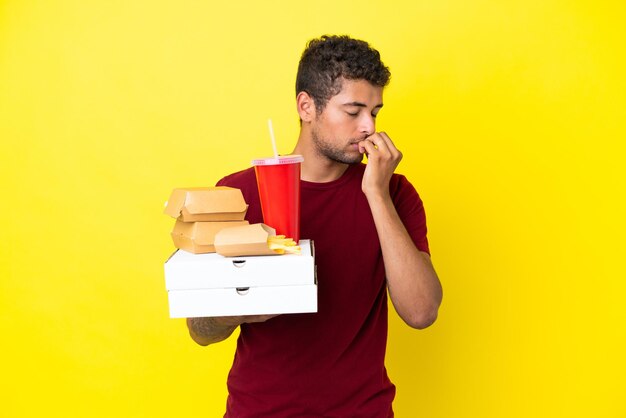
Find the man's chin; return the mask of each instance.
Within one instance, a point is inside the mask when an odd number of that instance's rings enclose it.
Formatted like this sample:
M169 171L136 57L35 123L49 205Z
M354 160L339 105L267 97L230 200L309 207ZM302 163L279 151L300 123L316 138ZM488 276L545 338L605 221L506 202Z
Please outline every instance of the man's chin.
M339 152L332 150L334 151L327 151L320 153L325 157L332 161L344 164L355 164L360 163L363 159L364 154L359 153L358 151L354 152Z
M363 158L363 154L359 153L356 155L346 155L339 161L345 164L356 164L362 162Z
M358 156L355 157L351 163L351 164L355 164L359 163L363 161L364 154L359 153Z

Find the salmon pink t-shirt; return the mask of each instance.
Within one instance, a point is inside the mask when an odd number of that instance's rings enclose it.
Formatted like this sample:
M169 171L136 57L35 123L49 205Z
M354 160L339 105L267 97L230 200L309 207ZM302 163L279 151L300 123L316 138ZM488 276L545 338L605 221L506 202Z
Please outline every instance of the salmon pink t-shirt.
M378 237L369 206L361 187L365 164L351 164L339 179L326 183L301 182L301 238L314 240L318 287L318 313L280 315L265 322L242 325L233 364L227 382L229 394L225 416L233 418L254 417L393 417L392 402L395 395L395 387L388 377L384 363L387 339L388 309L384 264ZM390 192L397 211L418 249L429 253L425 214L421 200L414 188L403 175L394 174L390 182ZM246 217L250 223L263 222L254 170L248 169L223 178L218 185L240 188L249 207Z

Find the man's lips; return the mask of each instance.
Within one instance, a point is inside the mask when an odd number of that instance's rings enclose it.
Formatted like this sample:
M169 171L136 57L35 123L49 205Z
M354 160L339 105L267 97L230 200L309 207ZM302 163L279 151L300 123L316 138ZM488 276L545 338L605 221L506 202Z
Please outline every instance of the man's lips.
M361 152L359 148L358 142L356 143L350 143L350 148L355 151Z
M351 141L350 143L350 147L355 150L361 153L362 153L359 147L359 143L363 141L361 140L357 140L359 141Z

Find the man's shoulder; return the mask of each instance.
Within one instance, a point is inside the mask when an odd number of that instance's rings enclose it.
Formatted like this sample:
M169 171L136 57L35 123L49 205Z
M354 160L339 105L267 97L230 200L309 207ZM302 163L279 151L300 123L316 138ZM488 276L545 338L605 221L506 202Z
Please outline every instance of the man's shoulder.
M227 186L231 187L238 188L250 187L251 185L256 186L256 175L253 167L251 167L246 169L233 173L224 177L217 182L217 186Z
M414 185L404 174L398 173L394 173L390 181L390 192L395 203L408 199L410 201L416 201L421 203L421 198Z
M248 215L254 212L255 213L258 203L259 198L255 172L253 167L233 173L224 177L216 183L219 186L226 186L239 189L241 190L247 204L250 205ZM260 207L259 210L260 215Z

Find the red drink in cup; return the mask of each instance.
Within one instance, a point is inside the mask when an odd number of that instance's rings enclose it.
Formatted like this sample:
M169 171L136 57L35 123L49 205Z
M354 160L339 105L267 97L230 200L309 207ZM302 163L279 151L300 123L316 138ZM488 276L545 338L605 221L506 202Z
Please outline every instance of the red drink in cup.
M275 158L257 159L252 161L256 175L264 223L275 229L278 235L284 235L299 243L300 237L300 173L303 157L299 155L288 155Z

